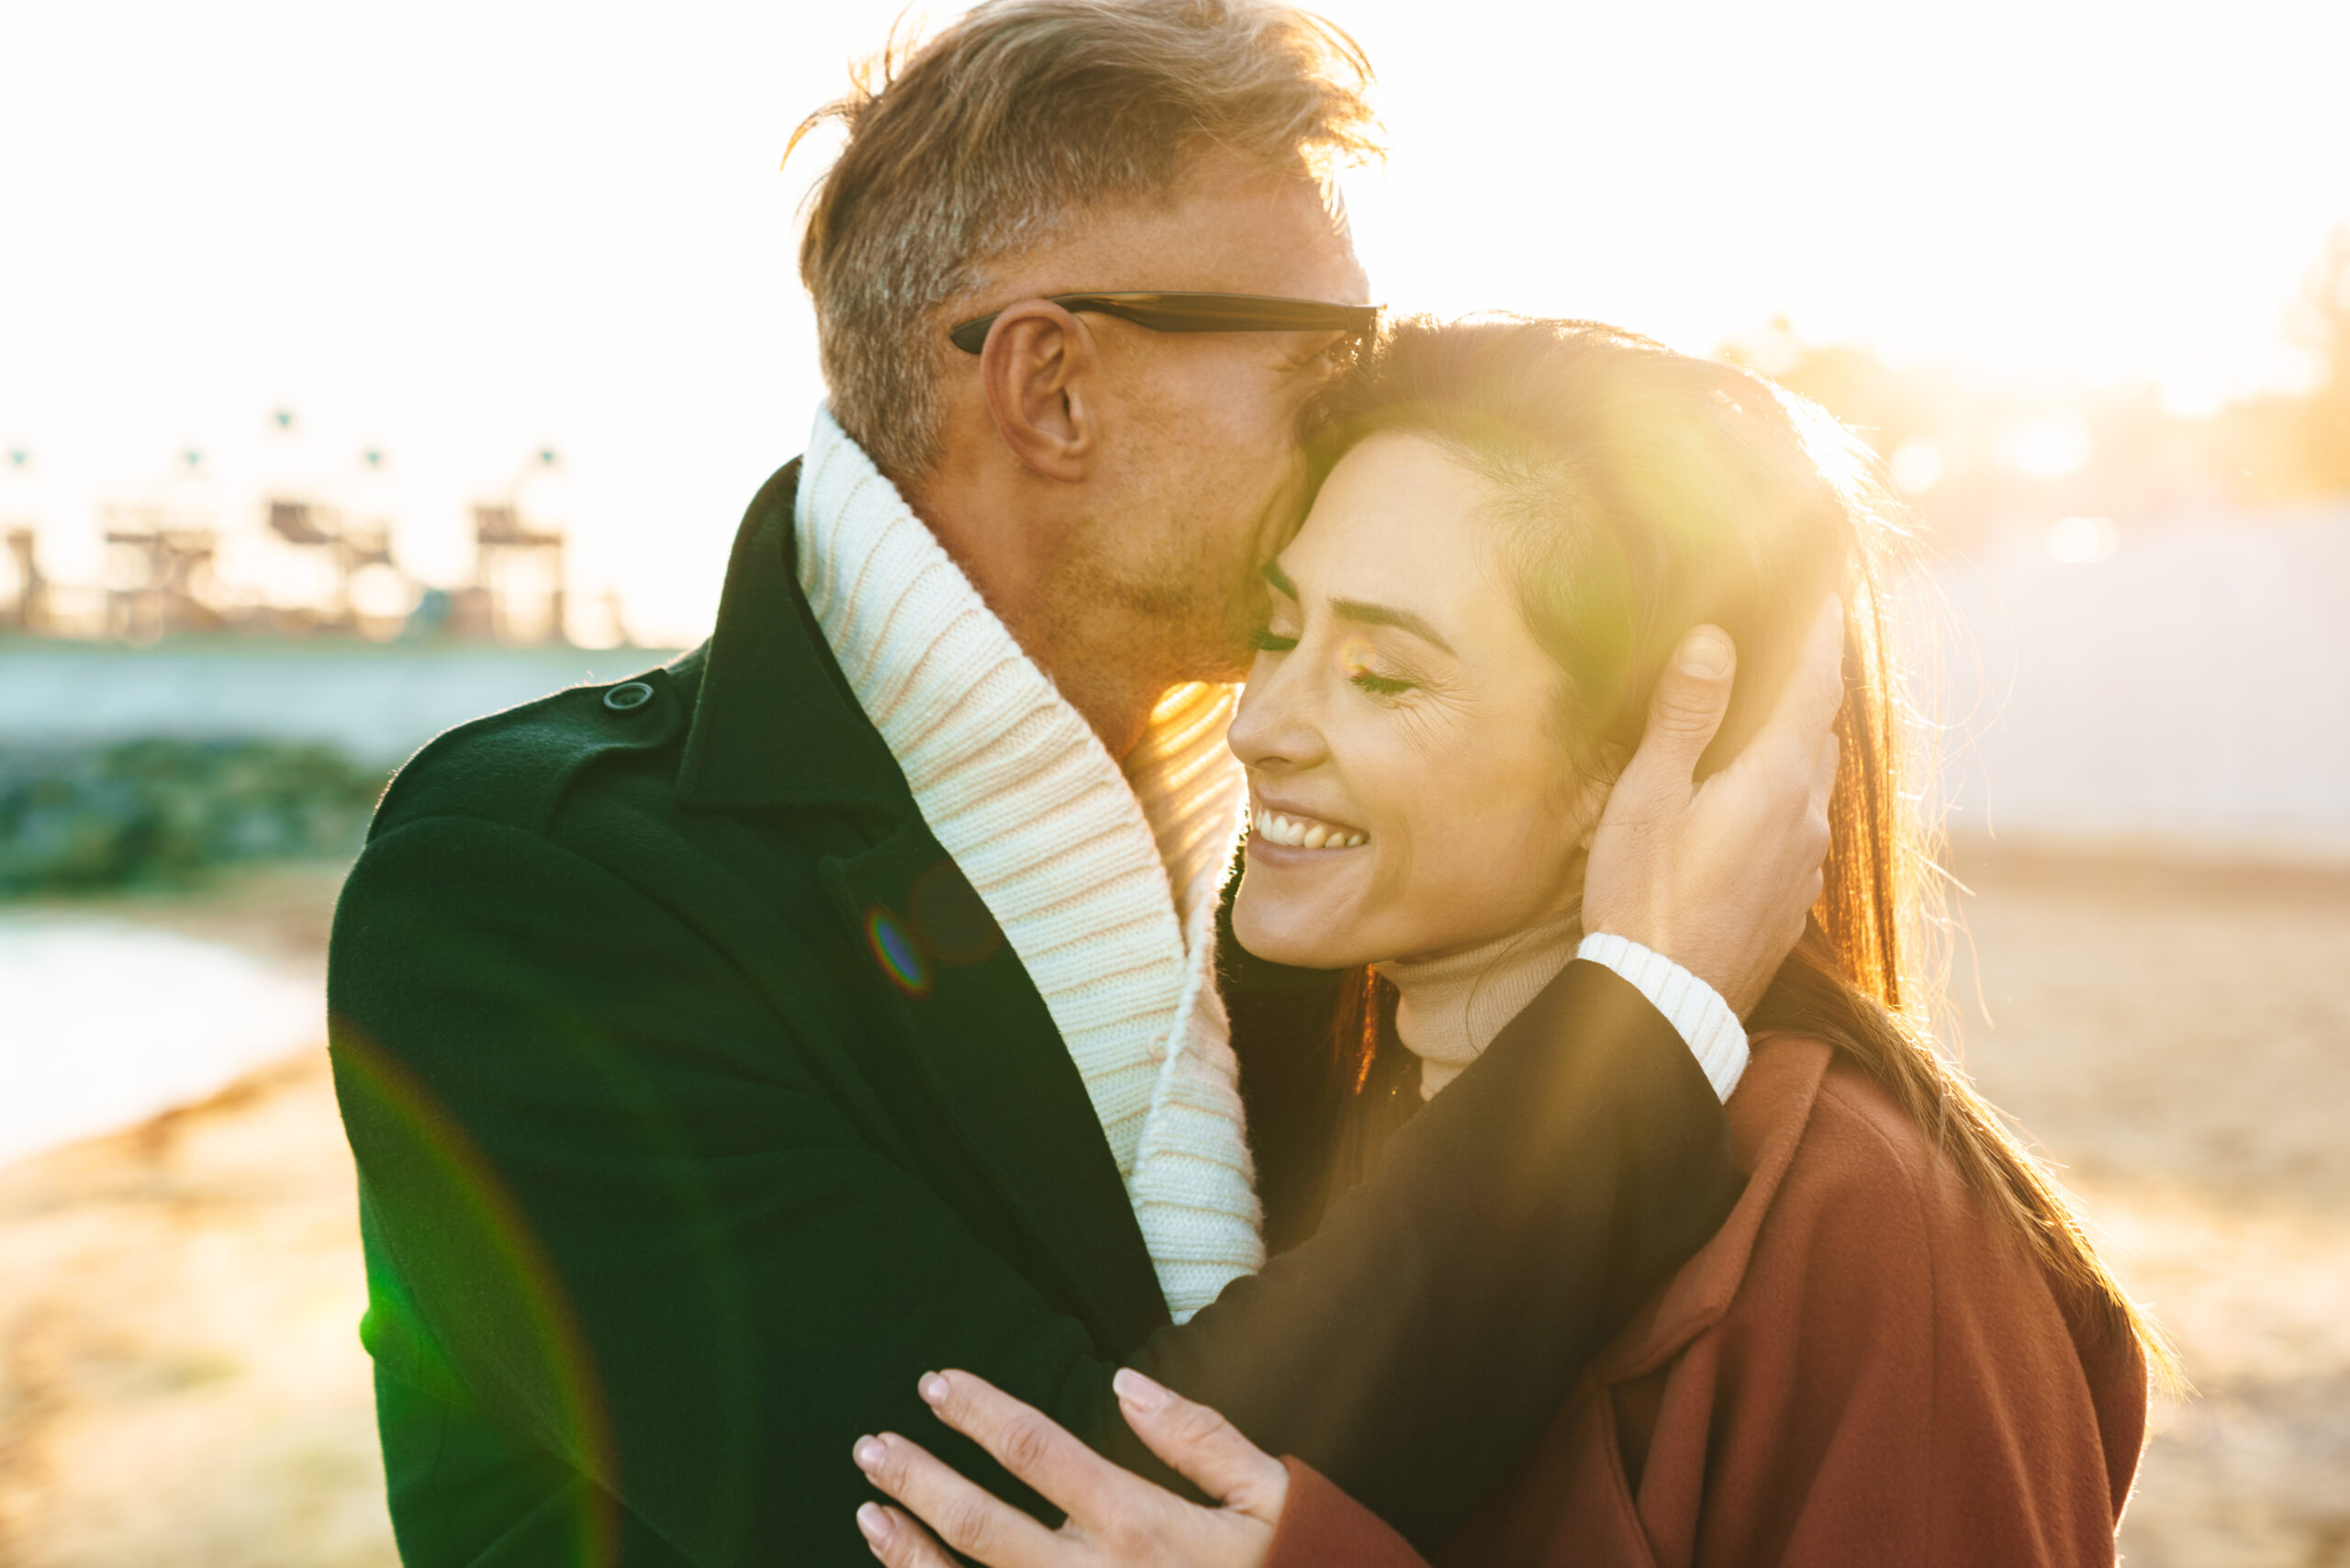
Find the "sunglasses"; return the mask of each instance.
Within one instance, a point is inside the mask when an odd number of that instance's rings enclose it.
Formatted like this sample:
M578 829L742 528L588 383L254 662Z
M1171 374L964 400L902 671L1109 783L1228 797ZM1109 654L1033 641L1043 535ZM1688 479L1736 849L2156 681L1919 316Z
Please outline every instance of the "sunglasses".
M1341 331L1361 339L1374 331L1382 306L1349 305L1283 297L1233 294L1169 292L1073 293L1047 297L1048 301L1070 311L1105 314L1158 332L1260 332L1292 330ZM956 347L968 353L980 353L989 331L1001 311L959 323L947 335Z

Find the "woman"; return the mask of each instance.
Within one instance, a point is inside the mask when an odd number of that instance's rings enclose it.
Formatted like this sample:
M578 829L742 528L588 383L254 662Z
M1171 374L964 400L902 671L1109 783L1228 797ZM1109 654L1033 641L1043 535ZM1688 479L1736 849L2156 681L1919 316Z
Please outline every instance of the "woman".
M2108 1562L2142 1440L2148 1368L2167 1366L2153 1331L2092 1250L2065 1199L1928 1038L1919 943L1928 840L1903 775L1913 753L1890 620L1904 534L1856 444L1822 415L1750 375L1588 323L1404 324L1338 398L1319 451L1326 478L1301 533L1266 571L1270 611L1230 744L1248 767L1256 813L1233 920L1244 946L1281 964L1360 970L1333 1066L1356 1090L1327 1176L1334 1195L1365 1172L1388 1133L1459 1074L1575 949L1574 873L1665 655L1692 624L1726 629L1741 656L1737 691L1708 765L1733 755L1773 702L1823 593L1841 593L1847 676L1826 889L1805 938L1749 1023L1755 1051L1728 1113L1749 1186L1732 1217L1592 1365L1522 1471L1438 1556L1460 1563ZM1271 1461L1213 1416L1126 1372L1120 1392L1136 1432L1225 1507L1203 1508L1113 1469L966 1373L925 1378L923 1395L1071 1514L1057 1533L963 1485L902 1438L860 1442L856 1461L968 1554L1003 1568L1046 1562L1420 1562L1416 1552L1301 1464ZM859 1518L887 1562L946 1562L911 1518L870 1506Z

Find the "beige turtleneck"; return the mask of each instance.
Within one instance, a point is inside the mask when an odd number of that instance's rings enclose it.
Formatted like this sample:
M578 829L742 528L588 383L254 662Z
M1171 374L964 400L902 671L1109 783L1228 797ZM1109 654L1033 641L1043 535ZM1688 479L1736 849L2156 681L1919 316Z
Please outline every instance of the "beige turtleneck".
M1486 1048L1501 1029L1556 977L1576 953L1581 932L1577 915L1569 913L1477 946L1435 958L1380 963L1375 971L1397 988L1396 1034L1404 1046L1421 1058L1421 1093L1430 1098Z
M1402 1044L1422 1059L1422 1097L1431 1097L1483 1052L1505 1026L1575 958L1600 963L1639 990L1678 1032L1719 1097L1726 1101L1741 1077L1750 1053L1744 1030L1723 999L1692 973L1651 949L1611 934L1581 935L1578 915L1571 913L1475 947L1432 958L1382 962L1374 969L1397 988L1396 1033Z

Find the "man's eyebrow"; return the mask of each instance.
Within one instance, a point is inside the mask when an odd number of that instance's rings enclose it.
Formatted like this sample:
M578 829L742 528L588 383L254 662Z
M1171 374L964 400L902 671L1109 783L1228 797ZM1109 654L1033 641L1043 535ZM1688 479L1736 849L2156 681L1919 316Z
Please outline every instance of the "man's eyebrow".
M1418 637L1449 655L1458 655L1448 642L1423 618L1409 610L1353 599L1334 599L1330 605L1332 611L1340 618L1366 624L1392 626Z

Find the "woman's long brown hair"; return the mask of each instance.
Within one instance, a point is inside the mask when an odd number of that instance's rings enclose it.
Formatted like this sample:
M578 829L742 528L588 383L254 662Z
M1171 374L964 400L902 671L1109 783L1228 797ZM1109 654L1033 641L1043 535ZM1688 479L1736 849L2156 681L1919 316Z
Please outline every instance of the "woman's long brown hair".
M1784 1032L1824 1039L1878 1081L1952 1161L1998 1224L2019 1238L2093 1330L2140 1345L2159 1379L2175 1382L2177 1366L2161 1335L2098 1255L2070 1199L1930 1035L1941 976L1929 956L1941 928L1942 883L1918 665L1927 653L1897 629L1897 599L1916 599L1914 535L1863 446L1823 411L1739 367L1684 356L1651 341L1590 322L1505 319L1461 323L1399 322L1318 409L1309 450L1319 476L1364 439L1396 431L1433 440L1491 482L1503 554L1532 630L1562 668L1557 729L1571 775L1613 777L1638 741L1654 679L1683 633L1706 621L1729 631L1740 658L1729 712L1699 772L1718 767L1751 735L1785 683L1819 599L1831 589L1844 596L1846 693L1835 722L1841 749L1823 893L1803 938L1747 1023L1751 1035ZM1390 1000L1367 971L1344 987L1333 1039L1357 1096L1395 1096Z

